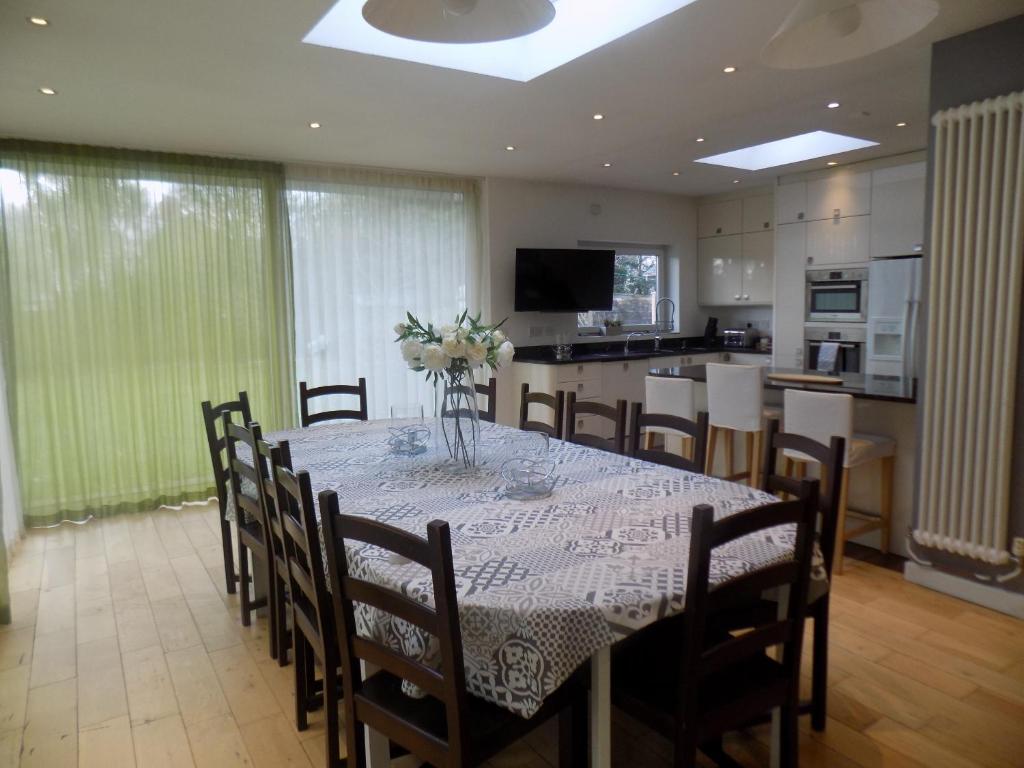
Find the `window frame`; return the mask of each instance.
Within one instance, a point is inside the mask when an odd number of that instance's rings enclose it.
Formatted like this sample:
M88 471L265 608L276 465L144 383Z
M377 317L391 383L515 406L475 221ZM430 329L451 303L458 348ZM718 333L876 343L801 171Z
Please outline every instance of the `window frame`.
M669 295L667 290L668 264L668 247L664 245L636 243L592 241L578 241L578 247L614 250L616 259L621 255L627 256L638 255L654 255L657 259L657 269L654 307L663 298ZM656 332L657 328L656 317L652 317L651 323L622 325L621 332ZM600 335L604 332L602 326L580 324L580 315L585 313L577 313L577 331L579 335Z

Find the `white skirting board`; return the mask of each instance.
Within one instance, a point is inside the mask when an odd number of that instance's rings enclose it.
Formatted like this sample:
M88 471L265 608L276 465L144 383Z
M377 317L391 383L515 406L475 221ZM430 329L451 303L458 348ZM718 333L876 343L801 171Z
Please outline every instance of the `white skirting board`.
M1024 594L997 588L980 582L959 577L909 561L904 567L904 577L909 582L965 600L1020 619L1024 619Z

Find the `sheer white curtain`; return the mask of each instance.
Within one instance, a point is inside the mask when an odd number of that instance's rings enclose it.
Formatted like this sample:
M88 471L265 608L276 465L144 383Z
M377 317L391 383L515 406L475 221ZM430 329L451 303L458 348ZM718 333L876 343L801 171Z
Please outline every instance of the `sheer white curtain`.
M393 328L409 311L425 320L450 323L464 308L487 315L486 268L482 260L478 185L474 180L328 167L291 166L287 170L287 200L292 245L297 378L313 386L336 383L355 383L360 376L367 379L369 417L386 418L392 405L423 404L429 416L434 397L422 374L414 374L405 367L394 339Z

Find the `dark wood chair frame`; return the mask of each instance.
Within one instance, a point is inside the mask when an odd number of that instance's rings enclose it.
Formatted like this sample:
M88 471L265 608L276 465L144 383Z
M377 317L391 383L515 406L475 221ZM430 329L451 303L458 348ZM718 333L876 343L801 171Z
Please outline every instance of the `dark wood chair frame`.
M673 627L680 655L671 708L654 705L632 685L612 686L616 705L674 740L674 766L696 766L698 748L720 765L737 765L722 749L722 734L743 727L763 713L779 708L781 721L780 766L794 768L798 760L798 705L800 674L800 658L817 507L816 480L804 480L796 500L778 502L737 513L716 522L712 506L701 505L694 507L684 613ZM732 578L714 587L709 586L712 551L744 536L787 523L798 527L793 559ZM746 633L736 635L717 630L716 615L759 603L764 590L788 588L790 597L783 612L745 623ZM724 692L711 678L739 665L756 663L771 670L764 678L741 676ZM782 647L777 662L764 655L770 647ZM629 668L629 658L624 653L621 663L625 673ZM640 686L659 685L658 681L637 681ZM727 695L711 701L716 690ZM742 682L751 683L743 691Z
M319 422L337 420L355 420L366 421L368 417L366 379L361 377L356 385L328 385L310 388L305 381L299 381L301 426L306 427ZM315 413L309 413L309 401L321 397L334 395L348 395L359 396L359 406L358 410L337 409Z
M272 558L264 526L265 516L260 489L262 481L257 468L257 444L263 439L259 423L251 422L246 428L232 422L230 413L223 413L222 419L227 455L227 467L230 490L234 498L239 578L239 601L242 626L250 626L252 612L266 606L271 619L272 635L276 608L269 576ZM263 586L265 597L257 598L249 594L249 581L253 582L254 592L260 586L252 579L249 561L249 554L263 562L266 581ZM249 448L251 465L237 456L237 443L242 443ZM243 489L243 479L251 483L255 496Z
M224 413L238 414L240 423L247 424L252 421L251 411L247 392L240 391L237 400L212 405L210 401L204 401L201 405L217 495L226 591L230 594L236 593L236 576L230 522L225 518L228 500L228 485L226 461L224 457L226 442L222 434L218 434L218 426Z
M586 401L578 401L575 392L570 391L567 398L566 419L566 441L625 455L627 411L627 400L619 399L614 406L598 402ZM615 433L611 439L576 431L576 417L581 415L594 415L611 420L615 427Z
M778 474L777 468L785 450L798 451L816 460L821 468L821 478L817 527L819 544L828 577L831 581L835 549L845 446L844 437L833 436L828 447L804 436L779 432L779 420L769 420L766 432L764 463L762 473L762 489L771 493L795 496L799 494L801 479ZM827 714L828 646L830 602L828 590L808 605L807 617L813 621L812 648L812 691L810 701L801 701L800 710L802 714L810 713L812 728L817 731L825 730Z
M475 383L475 394L486 396L487 400L487 409L479 409L479 420L494 423L496 422L496 412L497 398L496 394L497 384L496 378L491 377L487 384Z
M695 421L672 415L662 414L643 413L643 403L635 402L632 407L630 442L630 453L634 458L676 468L681 470L703 474L705 469L707 440L709 425L709 413L700 411ZM641 448L641 428L654 428L671 429L693 438L693 455L689 459L665 450Z
M560 715L560 768L586 766L586 693L581 677L574 677L546 701L534 718L526 719L469 695L466 690L462 643L448 523L436 520L428 524L426 541L403 530L372 520L340 514L336 493L328 491L319 494L336 622L339 627L344 680L348 751L359 766L366 765L364 727L370 727L430 765L440 768L467 768L476 767L554 715ZM395 591L349 575L345 543L362 542L394 553L428 569L433 581L434 607L413 600ZM354 603L371 606L417 626L439 640L441 668L437 671L372 639L356 634ZM411 699L400 692L400 680L408 680L429 694L425 699ZM379 670L364 680L360 671L361 660ZM436 729L426 727L426 711L437 717ZM485 739L473 722L489 723Z
M291 613L290 577L278 496L278 488L273 470L278 465L291 469L290 447L287 440L272 444L260 439L257 443L258 468L261 478L260 489L264 511L264 526L273 563L269 576L274 610L270 625L270 654L282 667L288 665L288 651L292 646L292 638L288 626Z
M274 470L289 570L292 614L292 642L295 671L295 708L296 726L299 731L308 730L308 712L323 706L325 711L325 756L327 768L347 765L347 760L340 757L338 668L339 664L337 638L320 541L320 537L309 476L305 471L294 472L278 463ZM321 667L322 678L316 679L316 665Z
M562 439L565 407L565 391L557 390L554 396L543 392L530 392L528 383L522 383L519 428L520 430L542 432L555 439ZM529 416L529 406L535 404L546 406L554 412L554 426L538 421L530 421Z

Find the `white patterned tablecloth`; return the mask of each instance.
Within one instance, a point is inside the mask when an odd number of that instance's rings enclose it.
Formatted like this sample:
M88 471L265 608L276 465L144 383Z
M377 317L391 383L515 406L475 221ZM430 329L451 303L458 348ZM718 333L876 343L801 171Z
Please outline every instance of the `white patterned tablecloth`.
M366 516L425 537L427 523L438 518L450 523L468 687L475 694L528 718L593 653L658 620L683 611L692 507L703 502L713 505L719 518L775 499L746 486L643 462L564 442L551 440L549 456L556 464L557 486L549 498L525 501L506 498L498 467L503 445L517 430L483 423L481 453L491 461L479 469L458 471L435 449L416 457L393 456L386 445L388 421L323 425L274 433L271 440L289 440L294 468L308 470L315 495L328 488L337 492L343 513ZM396 588L413 599L433 603L430 574L418 566L366 545L349 547L348 558L353 575ZM793 528L783 527L744 539L718 551L712 562L713 583L792 556ZM437 652L428 636L404 622L362 610L360 628L392 646L430 662Z

